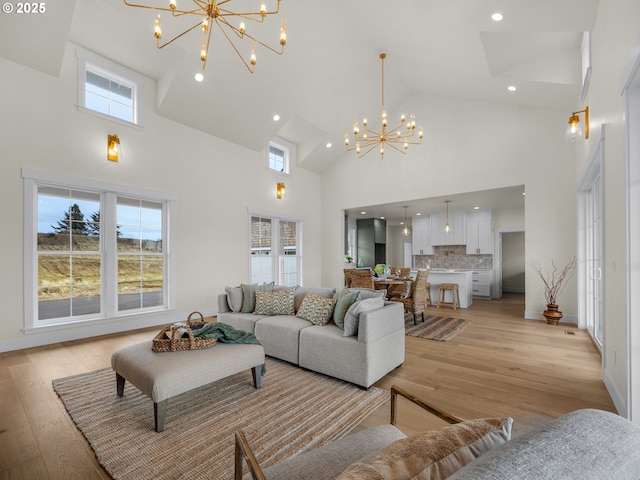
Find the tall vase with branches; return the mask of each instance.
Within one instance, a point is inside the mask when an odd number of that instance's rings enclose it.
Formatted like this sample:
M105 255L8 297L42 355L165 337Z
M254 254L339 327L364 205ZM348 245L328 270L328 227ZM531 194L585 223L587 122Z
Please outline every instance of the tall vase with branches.
M551 269L544 271L541 265L530 264L536 272L544 284L545 288L545 298L547 305L547 309L543 313L548 323L557 325L564 314L558 310L558 305L557 301L558 297L565 287L567 282L572 276L576 266L576 259L574 255L564 266L558 267L552 259L551 261Z

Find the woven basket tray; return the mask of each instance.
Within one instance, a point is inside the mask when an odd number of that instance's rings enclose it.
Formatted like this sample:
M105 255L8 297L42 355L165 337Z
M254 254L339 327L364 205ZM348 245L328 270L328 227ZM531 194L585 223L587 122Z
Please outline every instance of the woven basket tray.
M196 338L193 334L192 328L196 327L200 327L205 324L203 315L199 312L192 312L189 316L185 325L178 327L171 325L165 327L152 339L152 351L157 352L181 351L188 350L201 349L213 347L217 343L217 339ZM167 338L166 333L178 328L185 328L188 337L174 338ZM192 317L196 314L200 316L200 320L192 320Z

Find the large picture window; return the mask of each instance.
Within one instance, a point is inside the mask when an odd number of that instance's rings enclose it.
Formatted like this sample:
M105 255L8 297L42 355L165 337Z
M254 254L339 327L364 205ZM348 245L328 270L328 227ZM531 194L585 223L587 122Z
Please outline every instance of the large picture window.
M168 250L169 221L174 201L170 195L76 179L38 172L22 171L25 182L25 331L41 327L111 318L173 308L172 269Z

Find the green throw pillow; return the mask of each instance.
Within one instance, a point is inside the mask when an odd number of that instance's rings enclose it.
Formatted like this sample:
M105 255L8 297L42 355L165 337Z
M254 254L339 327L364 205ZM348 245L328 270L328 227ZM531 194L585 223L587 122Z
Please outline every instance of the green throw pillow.
M360 293L359 291L351 291L346 288L339 293L334 309L333 318L336 325L344 331L344 319L347 312L351 305L359 299Z
M270 292L273 290L274 282L270 282L262 285L250 284L241 284L242 289L243 293L243 302L241 312L246 313L250 313L254 312L255 308L255 291L257 290L265 292Z
M298 317L309 321L315 325L326 325L331 317L336 299L332 298L323 297L312 292L308 292L303 299L301 306L296 315Z
M255 309L253 313L263 315L295 315L294 304L294 294L295 288L270 292L256 291L255 294Z

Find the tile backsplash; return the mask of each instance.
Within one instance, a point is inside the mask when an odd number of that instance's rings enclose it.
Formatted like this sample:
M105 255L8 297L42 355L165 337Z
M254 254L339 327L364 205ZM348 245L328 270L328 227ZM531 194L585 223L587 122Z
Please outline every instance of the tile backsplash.
M466 245L455 245L451 246L434 246L434 255L414 255L414 268L436 268L459 269L482 270L488 270L493 269L493 255L489 254L478 254L470 255L466 254Z

